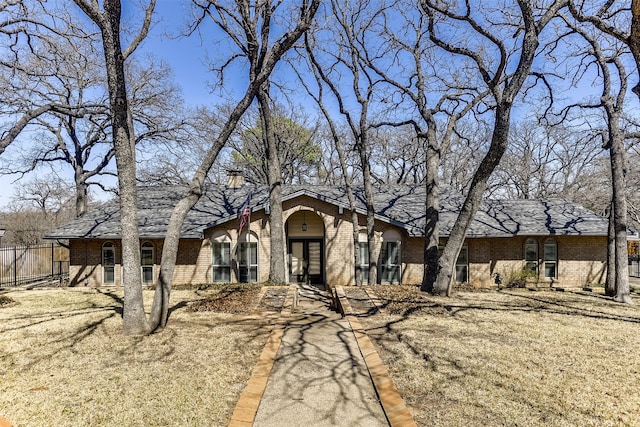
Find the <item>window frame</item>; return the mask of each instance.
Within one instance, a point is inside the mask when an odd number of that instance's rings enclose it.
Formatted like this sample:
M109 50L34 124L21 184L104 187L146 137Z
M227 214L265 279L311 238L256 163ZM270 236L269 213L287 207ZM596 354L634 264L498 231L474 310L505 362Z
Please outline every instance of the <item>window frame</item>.
M211 261L212 271L212 283L231 283L231 277L232 264L231 255L231 242L225 238L224 240L215 240L211 242L211 251L212 257ZM221 263L216 263L217 259L223 262Z
M558 244L556 240L552 238L547 238L544 242L543 248L544 278L553 280L557 279L558 271ZM547 248L553 247L553 258L547 260ZM553 275L547 275L547 269L549 266L553 266Z
M359 241L359 258L357 268L361 271L361 276L362 284L368 284L369 279L370 257L368 245L368 241Z
M238 269L238 282L243 283L257 283L259 280L259 265L258 242L251 239L248 241L242 241L238 242L236 254ZM242 257L243 251L246 259L250 255L255 255L255 262L251 259L244 264L243 255ZM243 275L243 268L247 271L245 275ZM252 248L256 252L252 253Z
M116 274L116 245L112 242L105 242L101 248L102 281L103 284L115 284ZM111 252L112 263L107 263L106 252ZM110 271L111 276L110 280L107 280L107 271Z
M461 249L456 260L455 267L456 275L455 279L457 283L469 283L469 250L467 245L465 243ZM459 270L461 267L464 271L465 280L459 280ZM461 262L461 258L464 252L464 259L463 257L464 262Z
M402 277L402 267L401 246L401 242L397 240L389 241L383 242L384 247L383 261L381 267L381 282L395 284L400 284ZM391 261L390 250L390 246L395 246L395 263L389 262ZM389 276L390 274L394 276L389 281Z
M536 277L538 277L540 269L539 246L539 242L536 240L538 239L530 238L525 239L523 250L524 250L524 271L532 274ZM529 249L535 247L535 259L529 259Z
M153 284L155 280L155 274L154 276L155 268L155 246L150 242L146 241L141 244L140 251L141 272L141 276L142 284ZM145 264L145 258L143 254L148 249L151 253L150 258L151 264ZM150 280L145 280L145 271L150 271Z

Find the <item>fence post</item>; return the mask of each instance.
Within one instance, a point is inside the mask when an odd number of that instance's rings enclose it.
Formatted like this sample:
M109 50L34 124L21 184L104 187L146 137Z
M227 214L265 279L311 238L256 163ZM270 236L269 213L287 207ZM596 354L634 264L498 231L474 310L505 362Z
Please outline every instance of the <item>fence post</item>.
M14 246L13 250L14 252L14 263L13 261L14 269L14 281L13 285L14 287L17 286L17 247Z
M54 245L55 244L51 243L51 277L53 280L55 271L54 256Z

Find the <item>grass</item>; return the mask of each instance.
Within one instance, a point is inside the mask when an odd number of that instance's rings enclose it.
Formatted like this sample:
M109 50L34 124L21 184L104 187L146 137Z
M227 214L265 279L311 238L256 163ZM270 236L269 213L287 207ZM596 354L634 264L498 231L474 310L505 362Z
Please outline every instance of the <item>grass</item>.
M620 305L594 293L535 292L524 290L512 290L501 292L461 292L452 298L428 296L409 286L374 288L387 310L387 315L361 318L419 426L485 425L490 426L608 426L640 426L640 335L640 310L638 306Z
M67 289L14 291L2 294L15 304L0 306L0 417L6 418L15 426L168 426L223 426L227 424L239 395L243 389L270 330L269 322L261 317L206 311L190 312L189 306L213 297L225 288L200 289L173 290L172 295L173 310L167 329L147 337L126 337L121 334L121 290ZM145 301L151 302L153 292L145 291Z
M460 292L453 298L429 296L410 286L375 286L387 314L360 318L420 426L484 425L489 426L629 426L640 425L640 338L640 307L617 304L595 293L512 290L500 292ZM126 337L121 334L121 292L114 289L57 289L4 292L0 298L0 416L19 426L53 425L66 426L226 426L271 328L265 317L250 314L257 306L258 286L212 286L203 288L177 289L172 292L173 311L167 329L147 337ZM282 290L269 287L269 310L281 306ZM360 299L353 307L371 312L368 302ZM366 294L354 288L347 292L354 301ZM151 292L145 291L145 301L151 302Z

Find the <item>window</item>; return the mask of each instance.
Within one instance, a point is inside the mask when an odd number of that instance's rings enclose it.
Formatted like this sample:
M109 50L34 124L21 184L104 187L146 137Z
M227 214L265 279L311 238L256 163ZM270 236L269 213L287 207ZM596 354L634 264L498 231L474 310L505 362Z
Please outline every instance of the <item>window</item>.
M525 242L525 271L537 277L538 273L538 242L534 239L527 239Z
M212 265L213 281L227 283L231 281L231 262L230 256L231 250L230 242L226 241L214 241L212 244Z
M361 273L362 284L367 284L369 279L369 255L368 244L365 240L365 242L359 242L359 264L357 267Z
M153 283L154 279L154 249L153 245L149 242L144 242L141 247L141 264L142 284L148 284Z
M257 242L240 242L238 248L239 281L243 283L254 283L258 281L258 247Z
M456 281L460 283L468 283L468 247L463 245L456 261Z
M461 248L460 252L456 261L456 275L455 280L459 283L468 283L468 248L466 245ZM438 256L441 256L445 246L438 246Z
M557 242L552 239L547 239L544 244L544 277L553 279L557 277Z
M395 241L384 242L382 257L383 262L382 267L382 276L381 281L389 283L400 283L401 275L401 269L400 242Z
M115 281L115 247L113 243L108 242L103 245L102 250L103 284L113 284Z

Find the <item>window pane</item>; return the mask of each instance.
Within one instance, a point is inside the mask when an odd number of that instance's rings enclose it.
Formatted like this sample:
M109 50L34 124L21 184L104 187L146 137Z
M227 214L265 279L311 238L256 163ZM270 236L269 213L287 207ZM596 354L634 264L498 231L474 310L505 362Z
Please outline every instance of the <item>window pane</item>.
M115 251L111 248L107 248L103 249L103 265L107 266L111 266L115 265Z
M141 253L141 264L144 265L152 265L154 264L153 255L153 250L151 249L143 249Z
M142 266L142 275L143 283L152 283L153 281L153 267L148 266L144 266L143 268Z
M464 265L468 264L468 249L467 247L463 247L460 252L458 258L456 262L456 265Z
M368 283L369 275L369 266L367 265L365 266L363 266L359 267L361 274L362 282L364 283Z
M115 270L113 266L107 266L105 267L104 268L104 283L114 283L115 279L115 273L114 275Z
M368 265L369 263L369 257L368 244L364 242L360 242L359 244L360 250L360 264L363 265Z
M555 261L557 258L557 245L553 242L546 242L544 246L544 257L545 261Z
M525 247L525 260L528 261L538 261L537 244L533 244L527 243Z
M229 265L230 253L230 242L213 242L213 264L223 266Z
M461 283L465 283L468 282L468 269L466 265L457 265L456 268L456 281Z
M256 242L252 242L251 244L250 242L250 262L253 266L258 264L258 257L257 253L258 253L257 243Z
M213 270L213 278L215 282L230 282L230 267L215 267Z
M396 242L388 242L387 245L387 260L386 264L389 265L398 265L399 263L399 252L398 243Z
M545 265L545 278L555 278L556 276L556 263L554 262L546 262Z

